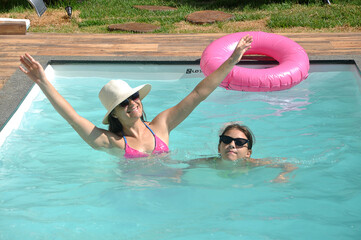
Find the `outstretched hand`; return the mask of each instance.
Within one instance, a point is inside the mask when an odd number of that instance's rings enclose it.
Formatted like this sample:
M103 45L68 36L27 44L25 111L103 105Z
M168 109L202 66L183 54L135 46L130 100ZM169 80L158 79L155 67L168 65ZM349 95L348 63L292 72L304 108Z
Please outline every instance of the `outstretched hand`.
M43 68L39 62L38 62L32 57L27 53L25 53L25 56L20 56L20 61L23 65L26 68L24 68L21 66L19 66L20 70L23 72L36 83L38 84L46 79L46 76Z
M251 48L251 44L253 40L253 37L247 34L247 35L242 38L238 43L235 49L230 58L234 63L234 64L238 63L241 59L244 53Z

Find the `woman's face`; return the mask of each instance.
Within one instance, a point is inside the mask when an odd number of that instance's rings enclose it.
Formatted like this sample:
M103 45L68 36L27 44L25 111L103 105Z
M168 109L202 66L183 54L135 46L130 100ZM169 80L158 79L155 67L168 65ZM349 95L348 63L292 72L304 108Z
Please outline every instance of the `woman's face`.
M132 119L136 119L141 117L143 113L142 104L140 98L135 99L133 100L130 98L128 98L129 102L128 106L122 107L119 104L113 111L112 116L118 118L120 122L123 122Z
M247 143L242 146L237 146L234 141L232 141L228 144L225 143L221 141L221 142L218 147L218 151L223 159L233 161L244 158L248 158L251 156L252 150L248 148L248 143ZM247 139L246 135L241 131L235 128L233 128L224 133L223 135L228 136L232 138L240 138Z

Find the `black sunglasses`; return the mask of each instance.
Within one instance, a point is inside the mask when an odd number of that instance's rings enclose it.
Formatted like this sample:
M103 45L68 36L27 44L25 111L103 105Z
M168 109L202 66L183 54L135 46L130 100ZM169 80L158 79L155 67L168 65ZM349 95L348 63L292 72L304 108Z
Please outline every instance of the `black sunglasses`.
M124 108L125 107L129 105L129 99L133 100L133 101L139 98L139 92L137 92L135 93L129 97L125 100L120 103L119 105Z
M244 145L249 142L249 140L242 138L233 138L225 135L221 135L220 137L220 141L221 141L226 144L230 144L233 140L234 141L236 146L240 147Z

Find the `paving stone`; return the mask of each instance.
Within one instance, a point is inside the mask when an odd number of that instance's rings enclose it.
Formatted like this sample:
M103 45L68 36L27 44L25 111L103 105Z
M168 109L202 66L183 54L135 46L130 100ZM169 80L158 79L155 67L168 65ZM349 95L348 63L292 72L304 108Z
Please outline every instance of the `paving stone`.
M108 30L111 31L119 30L123 31L142 32L152 32L156 30L160 29L160 26L155 25L151 24L143 23L126 23L124 24L113 24L108 26Z

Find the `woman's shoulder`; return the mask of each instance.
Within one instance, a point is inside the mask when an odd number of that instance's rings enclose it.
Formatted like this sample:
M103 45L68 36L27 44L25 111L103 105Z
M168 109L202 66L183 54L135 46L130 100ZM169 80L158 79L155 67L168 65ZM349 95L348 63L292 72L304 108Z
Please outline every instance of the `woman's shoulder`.
M152 130L154 134L165 142L168 143L169 139L169 135L168 131L165 126L166 125L161 124L156 121L152 120L154 121L149 122L145 122L146 125Z

